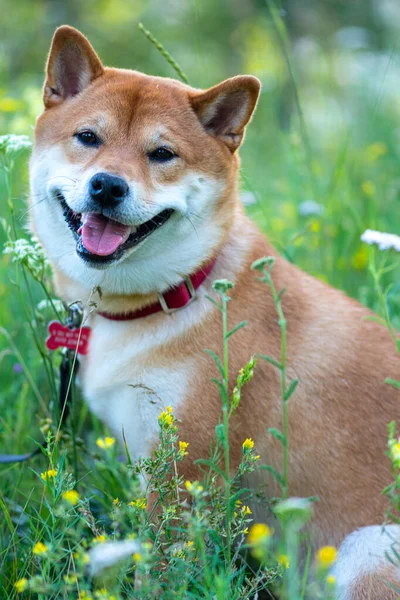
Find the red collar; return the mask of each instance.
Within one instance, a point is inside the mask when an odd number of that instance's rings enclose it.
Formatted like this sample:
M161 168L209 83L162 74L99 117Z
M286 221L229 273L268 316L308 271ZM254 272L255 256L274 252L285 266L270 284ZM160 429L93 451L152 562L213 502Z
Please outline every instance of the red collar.
M209 275L214 266L216 259L213 259L195 273L186 278L179 284L163 293L158 294L158 301L152 304L140 309L126 313L121 313L99 312L98 314L107 319L117 321L123 321L132 320L145 317L161 311L167 314L170 314L184 307L194 300L196 296L195 292Z

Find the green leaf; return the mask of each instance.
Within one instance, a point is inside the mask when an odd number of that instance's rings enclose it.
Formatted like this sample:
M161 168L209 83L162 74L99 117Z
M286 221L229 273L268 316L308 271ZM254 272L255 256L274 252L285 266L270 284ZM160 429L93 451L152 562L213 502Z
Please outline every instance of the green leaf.
M267 471L271 473L279 483L282 487L284 485L284 481L282 476L276 469L269 465L261 465L259 468Z
M213 304L220 310L222 311L222 305L215 300L210 296L209 295L205 295L206 299L208 300Z
M221 362L217 354L213 352L213 351L209 349L206 349L203 351L213 358L215 362L222 377L224 378L224 370L222 366Z
M395 388L400 390L400 382L396 380L389 378L387 378L383 381L386 383L394 387Z
M274 437L280 441L285 447L286 445L286 441L285 437L282 432L275 428L269 428L268 431Z
M282 370L282 364L268 355L257 354L258 357L264 360L265 360L280 370Z
M224 427L222 423L219 423L215 428L216 435L219 440L224 444L225 444L225 436Z
M240 329L246 326L247 322L248 321L243 321L238 324L226 334L226 339L230 338L229 337L235 333Z
M277 295L277 300L278 302L282 299L281 298L286 291L286 288L282 288L284 289L281 289Z
M376 316L365 315L365 316L361 317L365 320L375 322L385 326L386 324L385 320L383 318Z
M226 391L224 386L222 382L215 378L210 379L218 386L222 400L225 402L226 402L227 398Z
M240 500L240 497L246 494L251 494L252 490L249 488L241 488L240 490L235 493L231 496L231 502L233 506L239 498Z
M132 467L132 461L128 446L125 435L124 427L122 427L122 434L124 447L127 459L127 462L128 466Z
M294 392L298 384L298 379L293 379L290 384L288 389L286 391L284 398L285 401L287 401L291 396Z
M199 459L195 461L194 460L195 464L199 464L207 466L211 470L215 471L217 473L226 481L226 477L224 473L212 460L204 459Z

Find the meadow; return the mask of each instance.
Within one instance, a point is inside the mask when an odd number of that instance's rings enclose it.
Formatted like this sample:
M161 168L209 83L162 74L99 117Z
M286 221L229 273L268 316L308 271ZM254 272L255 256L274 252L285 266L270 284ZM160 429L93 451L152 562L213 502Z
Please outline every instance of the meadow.
M91 599L155 598L261 598L265 590L279 590L283 599L333 598L335 583L327 572L335 559L335 549L327 547L308 553L305 563L298 563L302 527L312 519L312 500L290 500L290 476L277 472L283 495L273 503L285 531L284 542L277 542L271 529L252 520L248 492L240 488L240 475L269 465L259 465L252 439L243 440L243 461L234 476L220 470L229 444L229 417L256 365L250 360L238 377L232 398L221 366L221 421L212 455L204 458L204 482L184 482L177 474L177 463L190 458L190 450L179 437L179 423L168 409L159 414L160 446L156 457L132 464L102 425L91 415L76 389L69 419L61 428L57 393L60 353L49 353L44 346L48 321L64 310L52 293L50 268L28 231L28 158L34 118L41 110L42 67L53 27L70 15L54 15L45 23L42 2L37 3L31 17L37 32L46 31L21 66L6 60L16 52L11 33L5 39L8 55L0 54L0 369L0 453L28 453L46 440L42 453L25 463L0 465L0 597ZM304 270L342 290L372 310L396 338L400 323L400 248L384 251L360 240L367 229L394 234L400 232L400 107L399 98L400 70L394 2L374 14L334 9L329 2L321 2L316 23L311 17L317 1L303 2L305 17L293 28L292 2L284 12L273 3L245 2L234 10L222 3L218 9L209 1L179 4L164 13L165 23L157 14L159 2L102 2L99 15L111 27L97 26L89 16L93 1L82 7L72 2L74 24L84 30L107 63L178 78L172 66L137 26L140 19L174 56L193 86L206 87L238 72L259 75L263 85L261 100L242 147L241 190L245 208L281 254ZM388 460L393 462L393 480L387 482L388 511L396 520L400 502L399 460L396 426L388 424ZM148 475L149 489L159 495L158 509L148 511L138 477ZM25 21L32 5L24 1L7 17L9 26ZM254 266L263 275L266 287L273 287L273 265L267 261ZM222 312L229 309L226 286L218 285ZM283 365L285 331L282 327L282 357L272 357ZM310 572L316 573L311 589L306 581ZM277 296L277 315L285 322ZM180 502L185 493L193 502ZM258 501L270 502L267 494Z

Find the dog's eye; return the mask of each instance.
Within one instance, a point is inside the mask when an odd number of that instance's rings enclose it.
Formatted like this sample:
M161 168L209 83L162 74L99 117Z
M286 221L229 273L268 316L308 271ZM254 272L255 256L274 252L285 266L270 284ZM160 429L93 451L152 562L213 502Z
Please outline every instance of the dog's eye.
M75 134L75 136L83 145L88 146L98 146L100 143L100 141L96 134L89 130L79 132Z
M159 162L163 162L168 161L175 157L176 155L172 152L166 148L162 147L160 147L149 154L149 158L152 160Z

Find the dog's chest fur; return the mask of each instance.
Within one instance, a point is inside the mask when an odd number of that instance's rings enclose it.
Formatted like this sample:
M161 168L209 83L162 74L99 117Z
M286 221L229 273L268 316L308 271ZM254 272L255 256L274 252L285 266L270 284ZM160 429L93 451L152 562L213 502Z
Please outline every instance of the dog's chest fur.
M156 333L150 330L147 334L141 323L135 321L118 323L108 321L101 317L95 317L92 332L89 356L84 358L80 379L84 395L92 411L108 425L121 442L123 430L133 459L149 456L152 447L157 438L158 424L158 415L168 404L176 411L179 404L184 400L194 366L190 359L170 358L167 365L164 353L158 353L158 348L171 341L174 335L172 324L167 322Z

